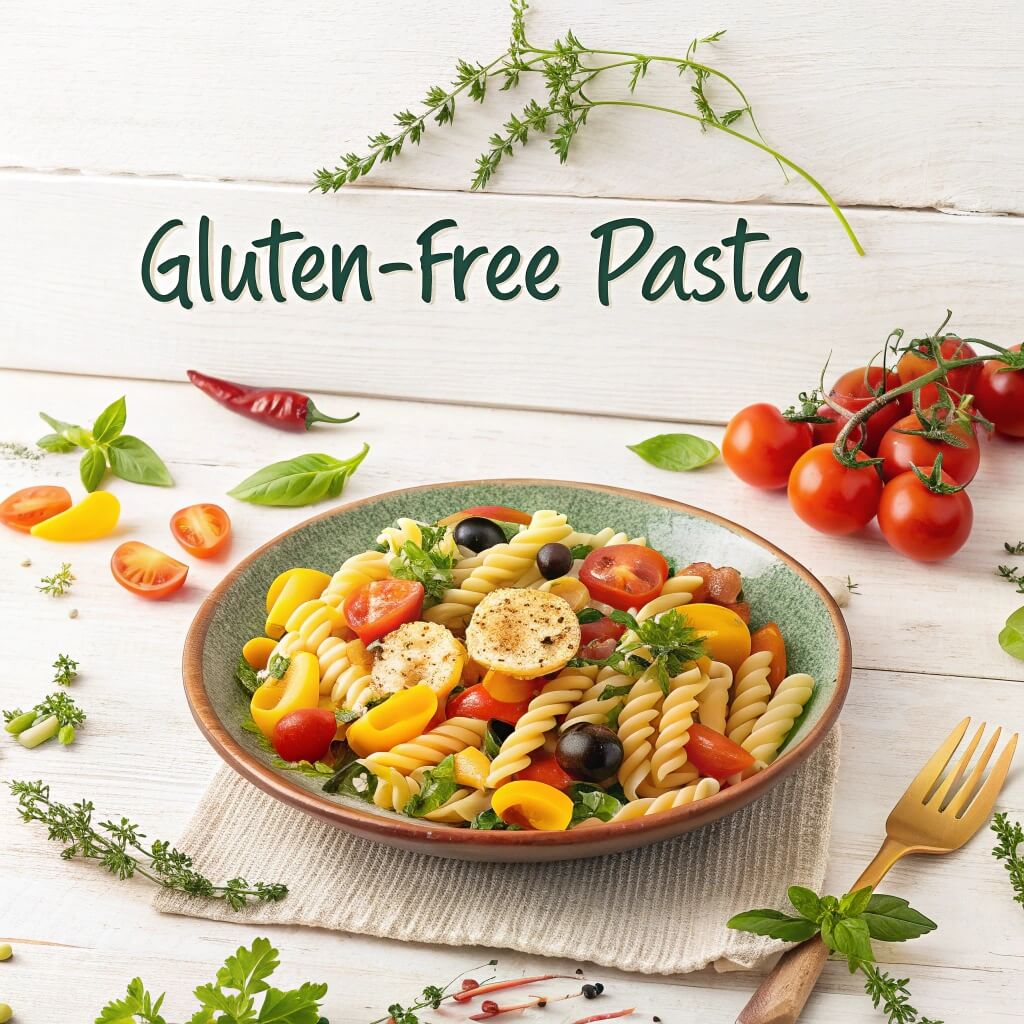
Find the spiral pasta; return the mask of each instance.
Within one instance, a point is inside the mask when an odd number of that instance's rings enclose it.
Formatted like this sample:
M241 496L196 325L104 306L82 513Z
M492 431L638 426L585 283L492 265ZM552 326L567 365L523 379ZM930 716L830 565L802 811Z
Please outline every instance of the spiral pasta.
M561 732L573 725L584 723L606 725L611 712L623 702L624 695L614 695L602 699L602 695L609 687L618 688L632 685L632 679L609 665L599 669L594 684L583 693L580 702L570 709L560 727Z
M714 795L720 791L720 784L713 778L703 778L678 790L672 790L656 797L635 799L626 804L611 818L612 822L626 821L649 815L667 811L690 804Z
M653 671L646 671L638 678L625 698L618 722L618 736L623 746L623 759L618 771L618 779L628 798L633 801L637 798L639 786L646 778L650 770L653 746L649 738L656 732L655 725L664 695L657 677Z
M400 813L404 810L410 799L421 791L425 768L420 769L413 775L404 775L393 767L371 763L369 758L359 762L373 772L378 781L373 795L374 806ZM453 824L466 824L490 806L490 796L483 791L460 787L444 804L421 815L424 820Z
M676 575L667 580L658 596L645 604L635 613L636 622L642 622L650 618L663 614L667 611L682 607L692 601L693 593L703 584L703 580L700 576Z
M368 551L353 556L346 560L334 574L330 582L321 595L321 600L335 608L340 608L346 597L358 587L370 581L384 579L390 574L391 552Z
M505 739L497 756L493 759L486 783L487 787L493 789L514 774L530 765L530 753L543 745L545 736L554 730L558 719L567 714L593 684L597 671L595 667L565 669L547 683L536 697L531 700L526 711L517 723L512 733Z
M662 704L651 762L650 774L654 785L667 788L690 781L686 778L674 782L676 774L687 764L687 752L685 748L698 706L698 695L708 686L709 678L700 665L695 663L671 680L669 692Z
M422 527L428 525L409 518L399 518L393 526L385 527L377 538L377 544L386 544L392 556L398 555L406 542L410 542L419 547L422 546L423 538ZM459 550L454 540L451 528L447 528L443 539L436 545L434 549L458 558Z
M490 795L480 790L464 788L459 790L447 801L439 807L424 814L423 818L428 821L461 825L471 821L479 814L490 807L491 799Z
M405 775L409 775L421 768L436 766L448 755L457 753L470 747L481 748L487 723L482 720L463 717L453 717L426 733L408 742L399 744L388 751L372 754L363 762L374 771L377 766L392 768Z
M771 691L768 681L772 659L771 652L763 651L751 655L742 662L737 671L732 702L726 728L728 738L741 745L750 734L756 721L766 710Z
M733 680L733 674L729 666L721 662L712 661L708 674L709 678L708 684L697 697L698 705L698 719L701 725L724 735L726 730L729 696Z
M300 651L315 654L328 638L347 632L346 624L338 609L318 599L302 603L289 617L285 626L286 632L274 649L272 655L280 655L289 658ZM323 680L325 666L321 665L321 693L329 693L331 686Z
M742 746L758 761L768 764L774 760L782 743L790 731L813 692L814 682L812 677L803 673L796 673L785 678L779 685L763 713L756 721L751 732L742 742Z

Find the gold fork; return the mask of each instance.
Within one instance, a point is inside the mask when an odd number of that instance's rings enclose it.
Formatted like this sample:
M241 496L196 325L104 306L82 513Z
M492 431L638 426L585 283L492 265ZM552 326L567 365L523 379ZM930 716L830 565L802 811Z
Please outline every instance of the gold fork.
M918 774L889 815L886 824L886 837L874 859L854 884L851 891L878 884L896 862L908 854L946 854L961 848L988 819L1011 764L1018 737L1014 732L984 782L980 782L1002 732L997 727L967 779L961 783L987 728L983 722L968 744L954 770L943 781L939 781L972 722L969 717L960 722ZM737 1024L795 1024L829 956L829 949L818 936L785 954L770 974L766 977L738 1017Z

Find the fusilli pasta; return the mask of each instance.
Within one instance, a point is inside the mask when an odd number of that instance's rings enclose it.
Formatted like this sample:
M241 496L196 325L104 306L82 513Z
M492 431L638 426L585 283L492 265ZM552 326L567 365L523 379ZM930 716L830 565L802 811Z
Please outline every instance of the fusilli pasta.
M727 737L740 745L750 734L756 721L766 710L771 691L768 681L772 658L769 651L754 653L744 660L737 670L732 701L726 731Z
M786 677L779 685L763 713L756 721L750 734L742 741L742 746L757 760L769 765L775 758L779 748L793 726L813 692L814 682L812 677L802 672Z

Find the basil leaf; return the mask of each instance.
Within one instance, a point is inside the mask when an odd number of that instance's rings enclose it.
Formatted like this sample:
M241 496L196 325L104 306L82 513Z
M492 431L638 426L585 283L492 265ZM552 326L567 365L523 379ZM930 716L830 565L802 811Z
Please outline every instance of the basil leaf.
M819 897L810 889L795 885L788 888L788 897L790 902L802 918L817 922L821 914L821 903Z
M425 772L422 779L420 791L412 796L403 808L403 813L412 817L421 817L439 808L451 798L459 788L455 780L454 755L449 754L436 767Z
M634 684L630 683L621 685L608 684L602 691L598 699L602 701L614 697L627 696L631 690Z
M640 628L636 619L627 612L619 610L613 610L608 616L611 620L636 632Z
M470 829L487 830L507 830L512 831L521 830L521 826L505 823L497 814L493 809L488 808L477 815L470 824Z
M845 956L848 962L850 973L854 973L862 964L874 962L868 925L862 918L843 918L835 919L826 915L821 924L822 939L830 949Z
M873 894L870 899L862 915L872 938L890 942L899 942L918 937L935 929L938 925L909 906L907 901L898 897L881 894Z
M646 461L658 468L673 471L690 471L706 465L717 459L720 453L716 445L707 440L690 434L675 433L657 435L634 445L627 445L628 449L634 452Z
M604 822L609 821L620 809L622 805L620 801L599 787L585 783L578 783L569 787L568 794L573 802L573 809L569 827L570 829L581 822L591 818L597 818Z
M325 792L347 796L371 803L378 783L377 777L367 768L356 760L337 770L324 784L322 788Z
M335 711L335 715L336 721L340 724L349 724L359 719L361 715L353 709L343 707Z
M570 549L573 560L584 559L595 549L590 545L575 545Z
M52 433L43 436L36 442L38 446L46 451L54 453L66 453L72 451L77 446L60 434Z
M369 450L369 445L364 444L362 451L348 460L341 461L325 454L309 454L269 465L259 470L227 493L241 501L262 505L299 507L329 498L334 498L341 494L348 479L362 462Z
M131 435L122 435L110 441L107 450L111 468L117 476L127 481L156 486L173 486L173 479L164 463L152 448L138 438Z
M92 431L95 441L101 443L108 443L120 435L126 423L126 399L122 396L106 408L95 420Z
M597 608L588 608L581 609L577 614L577 618L580 624L584 624L593 623L601 620L604 616Z
M759 909L745 912L732 917L727 923L727 927L789 942L802 942L814 936L819 930L818 925L804 918L795 918L773 909Z
M240 657L234 673L236 679L246 693L251 696L261 686L255 670L248 663L242 655Z
M80 462L80 477L87 492L92 492L98 487L106 472L107 466L103 450L99 445L93 445L86 450Z
M289 762L278 756L271 758L272 766L281 770L294 771L307 777L333 776L336 769L319 760L314 764L307 760Z
M269 660L267 667L268 676L275 679L279 680L283 678L291 662L291 658L278 654L274 654Z
M857 917L862 915L869 905L873 890L872 886L866 886L854 892L845 894L839 900L839 912L848 917Z
M1009 616L1003 629L999 634L998 639L1001 648L1008 654L1020 660L1024 660L1024 606Z
M244 720L241 724L241 728L255 737L257 743L262 750L271 753L275 753L274 749L270 740L266 737L255 723L250 717Z
M88 432L83 430L80 426L56 419L41 411L39 415L52 429L58 435L73 446L87 447L89 442L88 437Z

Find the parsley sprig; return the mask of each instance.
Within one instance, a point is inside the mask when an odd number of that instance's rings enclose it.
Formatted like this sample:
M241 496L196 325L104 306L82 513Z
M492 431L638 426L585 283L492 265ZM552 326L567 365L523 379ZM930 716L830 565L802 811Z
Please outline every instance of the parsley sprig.
M1002 862L1009 875L1015 901L1024 906L1024 853L1019 852L1024 844L1024 829L1019 822L1011 822L1005 812L996 812L991 828L998 838L998 842L993 851L993 857Z
M219 886L194 868L191 857L162 840L155 840L147 844L138 826L125 817L93 824L94 804L83 800L70 805L50 800L50 786L40 781L31 782L15 780L7 784L18 802L18 812L23 821L43 823L47 826L49 839L63 844L62 859L69 860L77 858L96 861L115 877L124 880L139 874L162 887L205 898L224 900L232 910L239 910L251 901L278 902L288 894L284 884L257 882L251 885L244 878L236 877Z
M423 525L421 529L421 543L417 544L410 540L406 540L390 565L391 575L397 578L417 581L423 584L427 602L435 603L441 600L445 592L452 586L455 557L450 545L446 543L447 531L445 527L435 527Z
M66 654L60 653L57 657L52 666L55 671L54 673L53 682L58 685L69 687L78 674L79 663Z
M731 918L726 924L730 928L789 942L803 942L818 934L833 953L846 960L851 974L859 971L865 976L865 989L875 1008L881 1007L890 1024L943 1024L923 1016L910 1004L909 979L897 979L877 968L871 943L873 939L890 942L900 942L919 937L935 929L935 923L909 906L908 902L898 897L875 893L870 886L839 897L818 895L805 887L791 886L788 891L789 901L797 912L796 917L771 908L746 911Z
M6 731L15 737L22 746L32 749L57 736L62 745L70 745L75 739L75 727L80 725L86 720L86 714L67 693L55 692L46 697L26 713L19 708L2 711Z
M61 563L59 570L50 576L42 577L37 589L46 594L56 597L62 596L70 590L76 578L72 571L70 563Z
M653 672L664 692L668 693L671 679L683 672L687 665L705 654L705 641L689 624L684 614L673 608L664 614L639 622L629 613L617 610L610 613L609 617L629 630L614 652L605 662L624 674L635 678L649 671Z
M387 1024L390 1020L394 1024L420 1024L418 1011L426 1008L437 1010L444 1001L455 996L454 986L471 971L464 971L442 986L428 985L423 988L421 997L407 1007L397 1002L388 1006L388 1016L375 1020L370 1024ZM496 967L498 961L493 959L480 966L488 968ZM479 984L486 984L494 978L487 978Z

